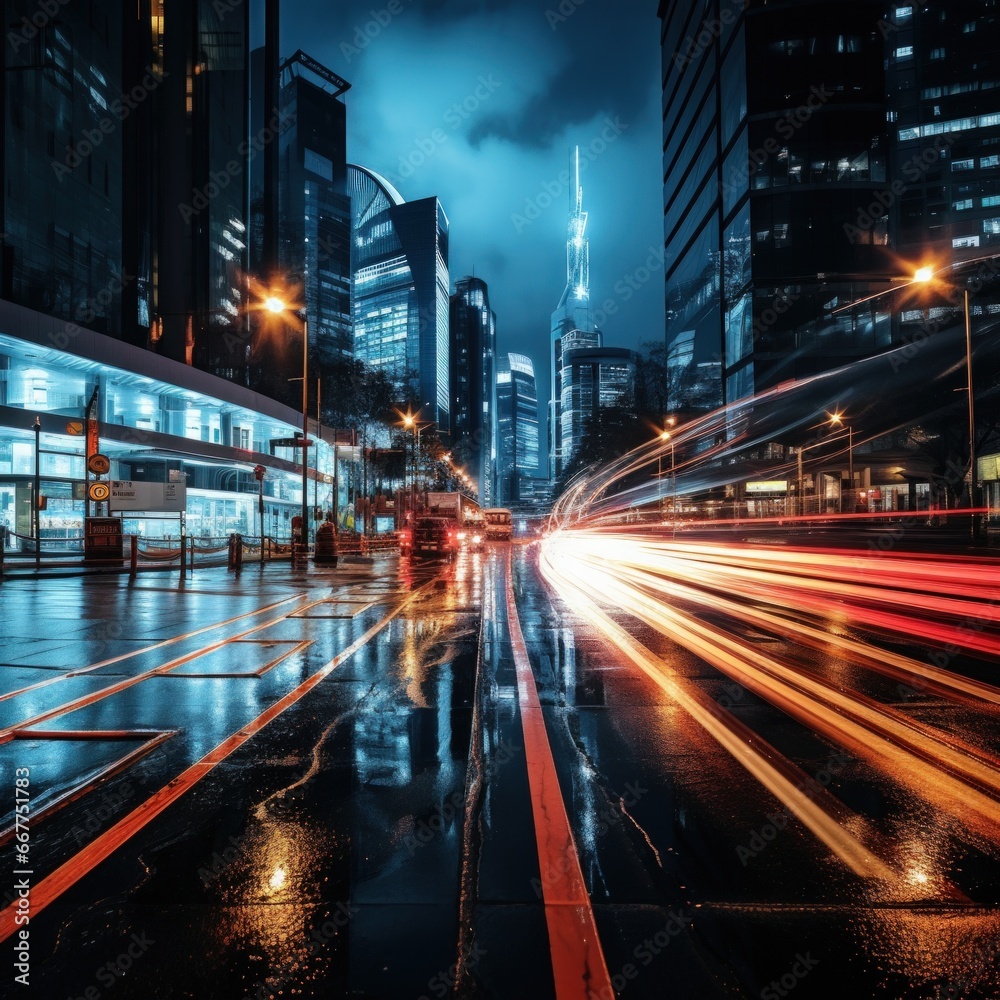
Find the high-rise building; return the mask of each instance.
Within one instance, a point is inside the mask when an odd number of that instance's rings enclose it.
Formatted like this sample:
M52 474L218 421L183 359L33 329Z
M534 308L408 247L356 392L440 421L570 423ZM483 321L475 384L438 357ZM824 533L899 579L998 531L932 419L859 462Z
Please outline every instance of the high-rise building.
M496 395L495 391L496 315L490 308L488 286L481 278L467 277L456 282L456 289L450 300L451 449L454 461L478 477L479 500L482 507L493 507L496 490Z
M123 93L128 70L123 63L121 7L107 0L99 0L87 9L72 5L59 9L59 30L36 29L31 22L39 7L29 2L4 3L5 39L0 65L3 72L4 115L0 137L0 297L70 322L87 313L92 328L118 338L122 333L122 226L123 142L120 128L88 138L85 132L93 123L95 109L110 109ZM95 21L102 30L90 30Z
M902 190L891 198L892 241L901 259L914 267L933 261L944 262L1000 251L1000 56L996 43L1000 26L1000 11L993 4L971 0L950 3L932 0L919 4L894 4L886 26L887 86L891 110L891 177L900 179Z
M353 283L352 310L355 357L383 369L422 407L421 418L433 421L446 433L450 425L449 332L450 285L448 267L449 221L437 197L407 203L387 179L364 167L348 165L348 185L352 211L352 265Z
M16 547L32 552L38 540L82 536L85 515L105 512L85 499L89 438L72 432L85 413L97 422L99 450L110 459L109 478L176 484L188 487L187 529L198 535L260 530L283 535L302 501L301 451L271 448L270 442L290 438L302 424L300 413L235 383L235 368L246 369L247 289L246 178L255 149L247 134L247 44L250 7L200 0L43 4L8 0L1 70L0 175L0 522L17 532ZM307 475L319 468L308 495L329 506L333 450L319 434ZM134 512L124 519L125 532L176 535L181 523ZM250 464L267 465L263 524Z
M289 123L279 138L279 193L278 252L279 272L284 276L301 276L302 302L307 317L310 343L321 363L353 355L350 254L351 234L350 202L347 191L346 136L346 106L342 98L351 85L300 50L280 66L280 100L282 113Z
M20 15L32 31L11 31L2 62L7 98L0 153L3 215L0 293L6 299L70 320L87 316L89 327L182 362L214 371L245 351L247 254L245 174L248 103L247 72L248 9L222 10L208 0L182 0L165 12L163 0L142 0L126 9L99 0L82 13L76 6L60 5L58 21L35 30L36 5L7 2L5 12L13 24Z
M498 503L503 506L515 504L526 498L527 484L533 485L538 474L539 452L538 401L533 361L523 354L510 353L499 357L496 374L498 458Z
M551 370L548 433L549 472L552 479L559 475L564 464L561 409L562 389L561 382L563 339L573 331L596 333L590 301L589 241L586 235L588 214L583 210L583 190L580 180L580 150L576 146L570 160L570 176L572 180L566 248L566 284L558 305L551 317Z
M560 410L563 467L569 465L575 458L587 434L601 418L600 410L629 404L633 398L637 360L636 352L628 349L602 346L601 335L573 331L564 338L561 359L562 365L560 380L562 392Z
M160 63L163 80L138 101L137 113L126 120L126 140L136 142L135 155L153 175L136 170L127 171L126 208L133 209L139 226L128 226L136 266L138 326L149 316L157 352L174 359L228 375L245 364L249 345L247 284L248 258L246 171L250 153L247 141L249 106L249 11L244 7L235 11L207 0L185 0L169 7L161 0L141 0L135 20L129 17L130 51L136 76L143 65Z
M661 0L665 265L668 356L679 388L675 406L687 405L685 382L694 382L697 396L704 397L704 373L717 364L721 370L719 403L743 398L783 380L825 370L878 351L891 343L891 324L883 305L830 317L828 307L884 289L895 270L887 252L888 228L884 213L867 214L886 188L887 138L882 4L868 1L834 5L816 0L777 4L751 0L713 7L700 0Z

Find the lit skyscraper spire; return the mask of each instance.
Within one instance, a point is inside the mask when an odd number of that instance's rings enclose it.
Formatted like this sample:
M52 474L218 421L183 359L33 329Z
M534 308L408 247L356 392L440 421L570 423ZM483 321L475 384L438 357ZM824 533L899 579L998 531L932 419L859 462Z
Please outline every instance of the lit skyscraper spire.
M574 183L571 199L570 217L568 227L567 252L567 285L571 296L580 299L588 299L590 287L589 274L589 242L586 236L587 213L583 209L583 191L580 181L580 153L578 145L574 152L571 167Z
M590 305L589 241L586 236L587 214L583 209L583 191L580 181L580 150L578 146L570 154L569 174L572 181L570 193L567 245L567 282L558 305L551 318L551 366L548 439L549 475L554 478L561 470L563 462L561 435L561 395L562 339L572 333L584 334L589 346L602 347L602 338L593 321Z

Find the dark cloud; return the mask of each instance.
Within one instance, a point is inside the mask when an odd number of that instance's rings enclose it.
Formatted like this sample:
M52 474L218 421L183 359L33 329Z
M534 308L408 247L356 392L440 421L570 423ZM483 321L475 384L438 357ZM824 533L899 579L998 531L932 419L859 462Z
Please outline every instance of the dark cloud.
M547 149L567 128L587 122L602 114L621 116L627 124L655 96L658 77L658 47L652 43L658 38L658 20L648 12L610 10L608 5L580 6L568 15L560 14L560 5L554 2L546 14L543 29L552 35L552 46L563 55L553 59L554 69L544 89L536 92L519 112L494 114L481 118L470 132L469 141L477 147L491 137L530 149ZM652 39L649 46L637 46L634 41L645 33Z

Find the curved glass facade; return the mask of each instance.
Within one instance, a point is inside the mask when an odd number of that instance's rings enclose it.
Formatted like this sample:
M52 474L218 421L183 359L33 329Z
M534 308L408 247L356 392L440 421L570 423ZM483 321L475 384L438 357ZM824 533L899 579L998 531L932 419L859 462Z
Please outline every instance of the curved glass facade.
M417 393L425 415L446 432L449 426L449 323L448 220L436 197L408 203L386 179L366 168L348 165L348 185L352 208L352 246L354 357L374 366L384 368L393 380Z

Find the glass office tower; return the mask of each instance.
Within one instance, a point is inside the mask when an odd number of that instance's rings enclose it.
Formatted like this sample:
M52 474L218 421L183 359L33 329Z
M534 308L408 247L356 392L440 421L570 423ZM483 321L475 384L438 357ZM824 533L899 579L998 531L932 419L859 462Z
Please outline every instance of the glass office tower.
M500 505L516 504L527 496L526 484L537 477L540 456L537 389L533 362L529 357L514 352L500 357L496 376L498 439L498 501Z
M354 354L350 309L351 282L350 259L350 203L347 191L346 136L346 107L343 97L351 85L299 50L280 67L281 107L290 124L279 139L279 268L283 275L301 275L311 345L321 363Z
M59 5L58 17L37 30L30 20L40 12L37 4L26 0L9 0L4 4L5 38L0 59L4 98L0 153L0 297L66 321L86 320L91 329L117 337L122 333L121 302L125 279L122 269L122 214L123 142L118 109L128 79L123 57L121 7L109 0L98 0L88 5Z
M495 366L496 340L496 314L490 309L488 286L481 278L467 277L456 282L456 289L450 300L451 447L454 461L478 478L479 500L482 507L492 507L495 494L496 427Z
M888 256L888 224L882 213L871 219L866 211L886 185L888 155L881 4L863 1L833 5L815 0L776 4L755 0L721 5L703 0L662 0L660 5L663 84L664 217L668 354L680 389L674 406L686 406L693 391L703 403L705 366L720 366L719 403L746 397L784 380L828 369L886 347L891 341L889 316L878 303L861 313L829 317L829 307L885 288L894 267Z
M448 219L437 197L407 203L387 179L364 167L348 165L348 182L352 211L353 322L355 358L386 370L422 409L421 418L431 420L446 434L450 426L449 323Z

